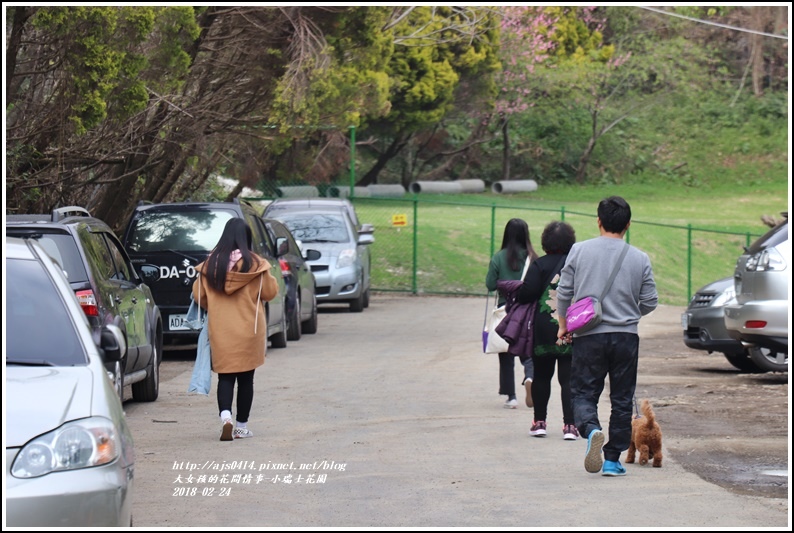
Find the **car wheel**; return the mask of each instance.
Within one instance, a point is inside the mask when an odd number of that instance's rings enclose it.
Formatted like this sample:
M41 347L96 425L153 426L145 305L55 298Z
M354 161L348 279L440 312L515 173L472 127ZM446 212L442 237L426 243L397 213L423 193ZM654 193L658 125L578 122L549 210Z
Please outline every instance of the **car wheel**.
M149 364L146 369L147 374L144 380L132 384L132 395L134 401L150 402L155 401L159 395L159 373L160 359L162 347L162 335L159 329L152 338L152 353Z
M282 312L281 331L275 334L270 337L271 347L276 348L285 348L287 345L287 329L288 329L286 317L286 313Z
M364 292L362 291L358 297L350 302L350 312L362 312L364 308Z
M300 315L301 311L300 300L300 295L296 294L296 302L293 307L293 311L288 321L287 340L294 341L300 340L302 333Z
M788 357L787 353L772 349L753 346L748 349L750 359L763 371L774 372L788 372Z
M743 372L750 373L760 373L765 371L761 369L751 360L747 351L740 354L731 354L725 353L723 354L728 362L737 369Z
M364 308L368 308L369 307L370 299L370 291L371 290L367 289L364 294L364 301L363 306Z
M312 313L310 319L302 323L302 333L311 334L316 334L318 327L318 312L317 308L316 295L312 302Z

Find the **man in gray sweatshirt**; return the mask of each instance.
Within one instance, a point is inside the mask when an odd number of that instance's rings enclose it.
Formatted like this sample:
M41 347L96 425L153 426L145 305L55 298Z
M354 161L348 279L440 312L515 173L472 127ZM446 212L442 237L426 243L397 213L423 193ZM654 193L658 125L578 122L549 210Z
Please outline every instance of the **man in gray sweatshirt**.
M620 454L630 447L632 409L637 377L639 340L638 325L640 318L656 309L658 296L649 256L635 247L630 247L609 290L601 301L602 321L598 326L585 332L572 334L567 331L566 312L571 303L585 296L600 297L624 245L623 238L630 225L631 213L629 204L618 195L600 201L597 212L600 236L574 244L563 267L557 291L559 323L558 338L573 343L571 389L575 423L580 434L589 437L584 466L587 472L611 476L625 476L626 471L619 461ZM611 411L609 426L609 441L604 445L605 438L598 416L598 403L608 374L609 378Z

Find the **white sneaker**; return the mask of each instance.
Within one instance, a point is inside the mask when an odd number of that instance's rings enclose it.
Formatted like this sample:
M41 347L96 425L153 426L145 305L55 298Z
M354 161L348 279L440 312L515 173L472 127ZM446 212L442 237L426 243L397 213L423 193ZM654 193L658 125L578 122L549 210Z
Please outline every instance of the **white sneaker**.
M233 435L232 437L233 429L233 424L231 418L224 418L222 421L222 431L220 439L222 441L229 441L233 440Z
M532 380L527 378L524 383L526 394L525 400L526 406L530 408L534 407L532 396Z
M504 407L504 408L509 409L516 409L518 404L517 400L515 399L510 399L505 402Z
M254 436L252 432L249 429L245 428L240 428L238 427L234 429L234 433L233 435L235 439L245 438L249 438Z

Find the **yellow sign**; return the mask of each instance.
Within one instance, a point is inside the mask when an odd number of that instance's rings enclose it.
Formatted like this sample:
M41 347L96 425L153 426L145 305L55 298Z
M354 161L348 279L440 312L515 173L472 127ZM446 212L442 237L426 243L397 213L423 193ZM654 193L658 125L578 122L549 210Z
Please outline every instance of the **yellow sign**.
M407 215L403 214L397 214L392 216L392 225L395 226L406 226L407 224Z

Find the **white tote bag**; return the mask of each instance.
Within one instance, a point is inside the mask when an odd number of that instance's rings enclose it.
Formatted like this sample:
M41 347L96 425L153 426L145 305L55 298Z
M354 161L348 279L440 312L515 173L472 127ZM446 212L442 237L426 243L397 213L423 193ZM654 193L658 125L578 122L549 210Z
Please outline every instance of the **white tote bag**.
M506 315L505 306L498 306L498 295L495 295L495 300L497 303L488 314L488 307L486 302L486 318L483 332L484 350L485 354L506 352L509 347L508 343L500 336L494 330Z
M498 306L498 293L494 294L495 304L489 313L488 299L489 295L486 296L486 314L483 332L483 352L487 354L508 352L509 344L500 336L495 331L497 326L506 317L506 310L504 305ZM530 263L529 257L527 257L522 274L520 279L523 279Z

